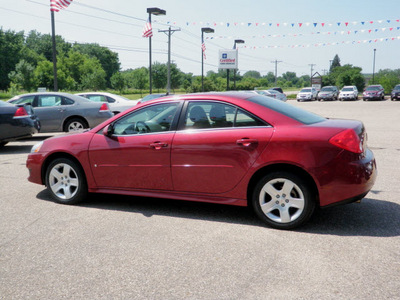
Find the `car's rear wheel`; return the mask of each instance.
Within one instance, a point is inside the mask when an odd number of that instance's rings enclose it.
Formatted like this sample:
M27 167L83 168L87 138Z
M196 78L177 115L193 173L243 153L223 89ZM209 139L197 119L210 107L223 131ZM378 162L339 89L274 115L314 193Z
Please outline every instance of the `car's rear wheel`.
M70 120L65 124L65 128L64 131L69 132L77 131L82 130L88 127L85 121L81 119L77 118L74 118Z
M52 197L56 202L64 204L75 204L81 202L87 196L87 183L82 169L73 160L66 158L58 158L51 162L46 171L46 185Z
M274 172L267 175L258 182L253 193L252 201L253 207L257 215L266 223L272 227L280 229L291 229L304 224L311 216L315 207L315 198L309 185L298 175L283 171L281 172Z

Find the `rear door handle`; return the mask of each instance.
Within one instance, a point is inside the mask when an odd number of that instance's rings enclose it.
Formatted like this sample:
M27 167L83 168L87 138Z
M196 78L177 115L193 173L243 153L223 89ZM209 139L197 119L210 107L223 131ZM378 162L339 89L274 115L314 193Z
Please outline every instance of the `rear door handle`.
M258 144L258 140L257 139L243 138L238 140L237 139L236 144L246 147L248 147L253 144Z
M155 142L150 144L150 148L155 148L153 149L159 150L164 147L167 147L168 145L167 143L159 142Z

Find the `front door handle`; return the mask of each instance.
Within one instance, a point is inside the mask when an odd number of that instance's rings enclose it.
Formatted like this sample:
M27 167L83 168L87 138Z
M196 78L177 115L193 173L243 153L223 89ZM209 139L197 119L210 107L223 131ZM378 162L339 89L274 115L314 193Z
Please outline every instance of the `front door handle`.
M243 138L238 140L237 139L236 144L246 147L248 147L253 144L258 144L258 140L257 139Z
M155 148L153 149L159 150L164 147L168 147L168 144L167 143L159 142L155 142L150 144L150 148Z

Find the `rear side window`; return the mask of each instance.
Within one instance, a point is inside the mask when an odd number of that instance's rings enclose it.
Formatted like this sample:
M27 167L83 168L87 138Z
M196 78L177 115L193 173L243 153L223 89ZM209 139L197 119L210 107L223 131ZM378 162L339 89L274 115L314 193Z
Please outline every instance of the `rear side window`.
M184 123L184 129L197 129L216 128L239 127L269 126L256 117L234 106L222 103L203 101L198 101L194 102L189 102Z
M18 101L17 99L16 104L21 104L28 103L33 104L33 102L35 98L34 94L33 96L29 96L21 97Z
M307 111L287 103L281 101L277 101L263 96L256 96L245 99L258 104L268 108L281 114L291 118L297 121L307 125L321 122L326 120L326 119L316 114Z

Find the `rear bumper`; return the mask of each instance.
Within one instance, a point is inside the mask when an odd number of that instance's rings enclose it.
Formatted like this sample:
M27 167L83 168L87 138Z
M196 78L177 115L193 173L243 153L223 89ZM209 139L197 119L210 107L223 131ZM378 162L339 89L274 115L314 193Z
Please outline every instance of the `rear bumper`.
M367 150L364 157L361 159L353 161L347 164L345 168L343 168L343 163L337 166L334 171L336 180L332 181L327 184L320 186L320 206L322 207L353 202L362 199L371 189L376 181L377 171L376 162L372 151Z

